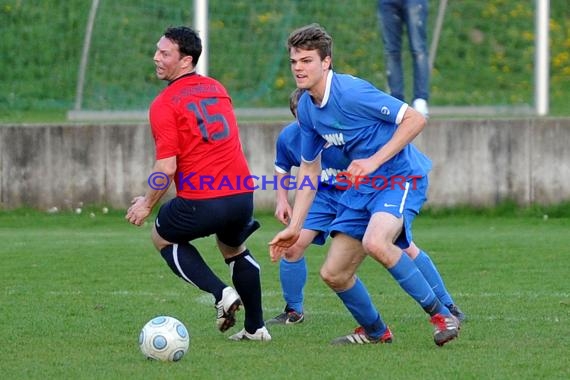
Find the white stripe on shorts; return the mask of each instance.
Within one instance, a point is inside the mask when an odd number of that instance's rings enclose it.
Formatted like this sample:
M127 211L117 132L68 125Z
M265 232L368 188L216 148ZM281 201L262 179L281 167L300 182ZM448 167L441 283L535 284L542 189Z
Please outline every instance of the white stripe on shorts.
M410 183L408 182L406 182L404 196L403 194L402 200L400 204L399 213L402 214L404 209L405 202L407 197L410 185Z

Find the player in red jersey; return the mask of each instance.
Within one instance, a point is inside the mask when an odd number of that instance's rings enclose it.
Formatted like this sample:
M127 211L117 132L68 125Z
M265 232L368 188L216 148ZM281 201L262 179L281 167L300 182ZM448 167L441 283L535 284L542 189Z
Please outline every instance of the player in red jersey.
M235 313L243 303L245 311L244 328L229 338L233 340L249 340L266 341L272 339L263 322L260 274L260 267L245 245L246 240L260 225L253 218L253 190L249 169L241 145L237 123L230 98L225 88L217 80L196 74L195 68L202 51L200 36L190 28L182 26L168 28L158 42L154 58L157 78L168 81L168 86L157 96L150 106L149 117L156 150L156 161L148 182L150 187L144 196L135 197L125 217L132 224L140 226L167 190L171 182L176 183L176 197L163 204L160 208L152 230L152 241L173 272L187 282L214 296L219 330L223 332L235 325ZM217 246L229 267L235 289L225 284L207 265L191 241L212 234L216 235Z

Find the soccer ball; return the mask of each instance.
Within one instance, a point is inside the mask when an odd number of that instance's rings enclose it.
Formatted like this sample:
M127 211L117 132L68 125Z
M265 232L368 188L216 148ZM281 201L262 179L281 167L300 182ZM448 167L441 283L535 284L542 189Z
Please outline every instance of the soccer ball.
M173 317L167 316L157 316L145 324L139 335L139 346L142 353L148 358L163 361L179 361L188 352L190 338L188 331L182 322Z

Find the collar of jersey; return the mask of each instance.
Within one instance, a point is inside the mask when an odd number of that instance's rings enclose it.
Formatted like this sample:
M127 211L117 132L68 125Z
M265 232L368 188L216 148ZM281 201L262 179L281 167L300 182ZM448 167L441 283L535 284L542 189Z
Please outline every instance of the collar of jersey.
M182 78L191 76L196 74L195 70L194 72L193 70L192 72L184 74L173 80L168 83L168 85L170 85L175 82Z
M321 101L320 108L323 108L327 103L330 96L331 86L331 84L333 76L333 71L331 70L329 70L329 72L327 76L325 91L322 102Z

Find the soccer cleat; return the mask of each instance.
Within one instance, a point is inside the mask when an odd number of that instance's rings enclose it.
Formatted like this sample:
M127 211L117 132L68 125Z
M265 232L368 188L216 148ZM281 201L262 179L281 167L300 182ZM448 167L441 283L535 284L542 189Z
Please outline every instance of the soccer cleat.
M236 322L235 317L235 312L238 311L241 304L241 300L238 294L234 289L230 287L223 288L222 298L215 306L217 310L217 319L216 321L218 329L222 332L226 331L230 328L234 326Z
M239 341L270 341L272 340L271 336L265 326L264 326L256 330L256 332L252 334L243 329L237 333L229 337L230 340Z
M462 323L466 320L466 315L454 304L446 305L446 307L450 310L451 314L455 316L461 324Z
M266 320L266 324L282 324L289 325L302 323L304 320L304 313L298 313L293 310L288 310L267 321Z
M377 338L373 338L367 335L363 327L359 326L353 331L355 332L345 336L338 337L331 341L331 345L357 344L363 344L392 343L393 335L388 327L381 337Z
M434 341L436 345L441 346L450 341L458 337L459 333L460 325L459 320L453 315L449 316L445 316L439 313L431 317L430 322L435 326L434 333Z

